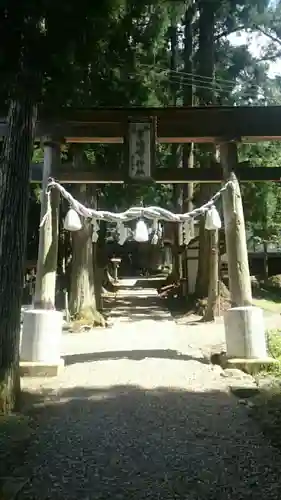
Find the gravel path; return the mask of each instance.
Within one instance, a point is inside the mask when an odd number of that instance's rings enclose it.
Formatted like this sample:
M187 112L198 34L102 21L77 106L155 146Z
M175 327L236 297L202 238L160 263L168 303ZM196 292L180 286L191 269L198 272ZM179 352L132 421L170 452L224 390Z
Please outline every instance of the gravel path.
M228 393L227 379L222 377L219 369L208 364L202 352L208 344L208 324L203 327L176 325L160 303L154 291L150 287L140 291L137 284L126 282L116 303L114 327L106 330L97 330L85 334L65 335L63 348L67 367L57 380L24 380L24 387L32 392L31 401L37 405L35 411L37 426L36 436L26 455L26 465L14 474L24 479L24 484L17 496L18 500L126 499L197 500L255 499L281 499L281 485L279 479L280 457L264 438L248 415L245 407L238 404L236 399ZM211 343L216 344L213 331ZM124 307L128 314L124 317Z

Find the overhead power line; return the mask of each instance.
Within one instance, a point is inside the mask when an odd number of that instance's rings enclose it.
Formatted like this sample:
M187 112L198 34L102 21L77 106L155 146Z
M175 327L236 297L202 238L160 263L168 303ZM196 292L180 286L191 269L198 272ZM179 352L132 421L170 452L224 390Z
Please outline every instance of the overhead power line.
M188 77L193 79L194 83L198 82L201 83L208 83L213 82L220 83L220 82L226 86L228 85L231 86L235 86L237 85L237 81L218 77L214 77L214 78L202 75L195 73L190 73L179 70L172 70L165 68L161 66L157 66L157 70L171 74L183 77L187 76ZM143 64L141 62L140 66L146 68L150 69L155 71L155 65L151 65ZM262 88L258 85L256 84L252 86L258 89Z

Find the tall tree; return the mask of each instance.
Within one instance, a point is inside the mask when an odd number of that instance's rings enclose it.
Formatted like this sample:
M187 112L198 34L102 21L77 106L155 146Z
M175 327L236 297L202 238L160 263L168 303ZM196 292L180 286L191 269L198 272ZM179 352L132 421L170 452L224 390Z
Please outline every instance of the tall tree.
M93 227L90 220L83 220L82 227L79 231L73 232L71 236L72 240L71 284L70 287L70 300L69 307L71 315L74 319L90 325L105 325L102 315L97 309L96 291L97 278L96 274L97 270L95 264L92 239ZM96 207L96 189L91 185L85 185L81 184L78 191L76 198L86 206L92 207Z
M171 5L171 10L170 14L171 18L171 24L169 29L170 41L170 91L171 105L175 107L178 103L179 83L174 77L174 74L179 70L179 44L178 21L178 17L177 2ZM174 230L173 261L173 273L176 279L182 278L182 264L179 245L178 225L175 225ZM178 213L182 212L183 198L183 193L182 186L178 184L173 184L173 198L174 210ZM182 167L181 154L181 147L177 144L171 144L171 165L174 169Z
M198 102L202 106L206 106L214 104L214 92L213 83L215 68L214 47L215 17L218 6L218 2L208 2L204 0L198 1L199 13L199 32L198 61L198 71L199 75L205 78L209 81L209 85L199 85L197 89ZM196 287L196 294L200 297L204 297L208 295L210 252L210 243L209 232L205 230L205 216L200 219L199 246L199 252L198 271ZM210 167L214 159L215 150L213 145L201 145L201 154L200 165ZM212 188L202 185L200 191L200 201L203 202L210 196Z
M101 291L100 269L98 269L95 251L95 243L92 242L93 230L93 226L90 220L83 219L81 229L71 234L71 246L72 256L70 270L70 295L69 310L72 318L82 324L104 326L105 322L101 314L98 310L100 303L99 299ZM88 207L97 209L97 189L95 185L91 184L81 184L76 187L74 194L75 198ZM74 168L84 170L93 167L83 149L76 145L72 145L69 150L69 158L72 157Z
M1 185L0 196L0 277L1 281L0 300L0 412L6 413L15 407L20 391L20 383L18 367L19 357L20 322L21 299L23 284L23 270L25 255L28 201L29 195L29 176L36 111L33 101L25 99L11 102L8 118L8 132L4 143L2 156L0 160L0 181Z
M182 89L183 97L183 106L194 106L194 84L192 77L194 70L193 60L194 54L194 25L196 9L195 2L191 1L190 3L187 3L183 19L184 38L183 57L183 61L184 75L191 76L191 85L183 85ZM183 168L194 168L194 145L191 143L183 145ZM194 187L193 183L188 183L184 199L185 209L190 211L193 207L193 203Z
M194 40L194 25L196 9L195 2L191 1L186 4L182 21L183 29L183 50L182 54L183 64L183 73L188 78L191 83L188 85L182 85L182 98L183 106L194 106L194 101L193 72ZM190 211L193 209L194 183L182 184L182 207L184 212ZM185 143L182 148L182 166L184 169L189 168L194 168L194 143ZM182 257L183 278L188 279L187 249L185 247ZM185 287L182 292L187 295L187 287Z

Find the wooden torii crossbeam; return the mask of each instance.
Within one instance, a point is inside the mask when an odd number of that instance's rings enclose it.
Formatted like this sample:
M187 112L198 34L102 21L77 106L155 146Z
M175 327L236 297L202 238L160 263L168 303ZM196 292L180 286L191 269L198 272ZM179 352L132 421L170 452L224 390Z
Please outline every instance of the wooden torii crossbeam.
M206 107L200 107L132 108L104 108L80 109L66 108L52 114L39 110L39 119L36 129L37 138L47 135L54 135L65 138L66 142L75 143L123 143L127 132L127 126L128 120L139 120L147 118L154 118L156 123L156 141L160 143L186 143L190 142L199 143L218 142L222 137L244 142L253 142L269 140L281 140L281 106L255 107L247 107L210 106ZM6 132L6 118L1 118L0 123L0 136L4 136Z
M109 168L101 170L97 168L89 170L87 164L87 169L81 165L81 170L75 170L72 164L68 162L53 171L53 175L60 183L65 184L84 183L88 184L119 183L124 183L124 176L121 170ZM175 169L169 168L159 168L154 171L153 179L154 183L169 184L193 182L198 183L220 183L223 178L223 174L222 167L218 165L211 168ZM281 181L281 167L261 167L249 166L248 162L240 162L234 170L240 182L244 182ZM31 183L41 183L43 178L43 163L31 163Z
M152 120L154 123L156 143L220 143L221 141L250 142L281 140L281 106L255 107L247 107L209 106L207 107L125 108L104 108L82 109L65 108L54 113L39 110L39 120L36 126L36 141L46 136L58 138L67 143L78 143L83 144L96 143L119 144L122 148L128 132L128 121ZM124 182L126 176L117 165L107 169L91 168L87 165L81 165L77 170L70 163L61 165L54 174L59 181L65 183L83 182L88 183ZM222 178L222 166L215 165L211 168L178 169L174 168L158 168L153 171L153 182L164 183L205 182L220 182ZM270 180L279 181L281 177L281 167L273 168L253 167L246 162L235 165L235 173L240 181L266 181ZM32 166L31 182L41 182L42 175L38 166ZM1 118L0 123L0 136L4 137L7 131L6 118Z

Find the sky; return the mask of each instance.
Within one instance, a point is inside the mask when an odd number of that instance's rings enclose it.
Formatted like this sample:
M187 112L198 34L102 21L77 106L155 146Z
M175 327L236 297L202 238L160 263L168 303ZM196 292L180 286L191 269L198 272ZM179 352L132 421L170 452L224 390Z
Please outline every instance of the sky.
M243 45L247 44L251 51L254 56L257 57L261 56L262 48L269 44L270 40L264 35L259 33L251 34L242 31L231 35L228 37L231 43L236 46ZM276 75L281 75L281 57L276 62L270 63L270 68L268 73L270 77L274 77Z
M270 43L270 40L264 35L260 33L253 34L245 33L245 31L240 31L229 36L229 39L233 45L237 46L241 45L248 44L252 53L255 57L259 57L262 51L262 47L264 47ZM281 75L281 57L276 62L270 63L269 76L273 77L276 75ZM273 6L277 4L277 0L272 0L271 5Z

